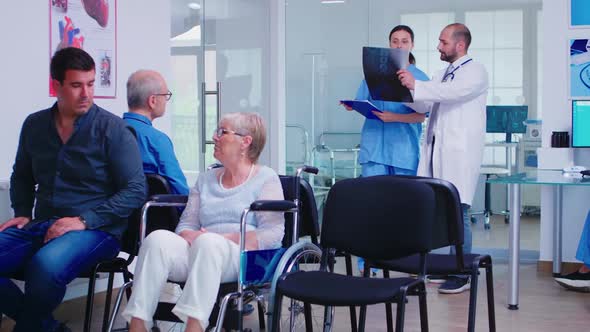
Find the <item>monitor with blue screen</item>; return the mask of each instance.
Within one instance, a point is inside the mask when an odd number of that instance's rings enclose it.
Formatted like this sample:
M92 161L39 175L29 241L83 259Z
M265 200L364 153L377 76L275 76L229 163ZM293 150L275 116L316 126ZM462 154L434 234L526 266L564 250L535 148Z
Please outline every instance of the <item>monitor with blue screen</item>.
M572 100L572 147L590 147L590 100Z
M515 133L526 133L526 127L525 122L528 116L528 106L524 105L516 105L512 106L502 105L501 106L496 105L492 106L487 106L486 111L486 133L506 133L506 142L511 142L511 136Z

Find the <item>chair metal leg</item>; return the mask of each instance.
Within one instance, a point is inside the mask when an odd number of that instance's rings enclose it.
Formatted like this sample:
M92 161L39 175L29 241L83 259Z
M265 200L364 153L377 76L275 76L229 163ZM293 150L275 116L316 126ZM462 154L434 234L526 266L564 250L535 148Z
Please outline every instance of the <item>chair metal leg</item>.
M368 306L364 305L360 307L359 319L359 323L358 330L360 331L364 331L366 322L367 307Z
M489 262L486 266L486 284L487 290L488 312L489 328L490 332L496 332L495 315L494 293L493 284L493 278L491 258Z
M113 286L114 278L114 272L110 272L109 275L108 281L107 292L105 302L105 306L103 314L102 332L106 332L107 327L109 318L111 301L112 297Z
M307 303L304 303L304 313L306 329L306 332L313 332L313 320L311 308L311 304Z
M477 306L477 295L478 281L479 271L478 267L472 267L471 281L470 290L469 304L468 323L468 332L475 332L475 322Z
M350 306L349 309L350 313L351 331L353 332L357 332L356 306ZM347 275L351 276L353 275L352 268L352 258L350 254L346 254L345 256L346 270Z
M385 302L386 319L387 325L387 332L393 332L393 323L392 306L391 302L387 302L386 304ZM389 270L383 270L384 278L385 279L391 278L390 277Z
M261 331L266 329L265 317L266 309L262 301L262 299L257 299L258 315L259 323L259 327Z
M426 293L426 288L424 283L421 283L418 288L418 289L420 316L421 331L424 332L428 332L429 328L428 327L428 319Z
M491 208L491 187L489 183L486 181L490 178L489 174L486 174L485 190L484 205L484 229L490 229L490 216L492 215Z
M398 332L403 332L404 323L405 309L405 308L407 289L406 287L402 287L400 290L400 297L397 304L396 328L395 331Z
M95 284L97 275L98 264L93 270L91 275L89 279L88 291L86 301L86 308L84 321L84 325L83 332L90 332L90 329L92 317L93 304L95 288Z
M238 305L237 313L238 317L238 331L243 331L243 304L242 306ZM242 301L241 297L238 301Z
M270 325L270 330L273 331L279 331L280 327L280 320L281 314L282 300L283 296L282 295L279 291L275 291L275 295L274 302L272 310L272 321Z

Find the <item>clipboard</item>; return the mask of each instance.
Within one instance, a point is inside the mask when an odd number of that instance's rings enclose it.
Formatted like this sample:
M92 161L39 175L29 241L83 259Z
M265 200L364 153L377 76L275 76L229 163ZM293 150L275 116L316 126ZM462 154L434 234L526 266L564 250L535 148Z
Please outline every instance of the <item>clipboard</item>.
M340 100L341 103L352 108L356 111L364 116L368 119L375 119L381 121L383 121L373 114L371 111L384 112L378 108L368 100Z

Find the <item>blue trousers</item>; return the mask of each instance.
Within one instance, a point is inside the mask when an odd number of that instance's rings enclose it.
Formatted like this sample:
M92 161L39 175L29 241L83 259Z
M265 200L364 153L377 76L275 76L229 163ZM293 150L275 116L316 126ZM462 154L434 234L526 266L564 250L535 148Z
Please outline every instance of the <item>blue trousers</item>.
M371 162L361 163L362 171L362 176L365 177L383 175L416 175L416 170L406 169L388 165L377 163Z
M61 302L65 294L67 284L83 272L89 271L99 262L113 258L118 254L120 246L118 240L108 233L96 230L71 231L46 243L43 240L48 228L53 224L54 220L37 223L26 229L8 228L0 233L0 312L16 321L15 332L25 332L50 331L54 330L58 323L52 318L52 313ZM19 275L24 278L25 288L24 293L9 279Z
M586 267L590 268L590 210L586 218L585 223L578 246L576 254L576 259L582 262Z
M464 239L464 242L462 247L464 255L472 252L472 234L470 217L468 212L470 207L470 205L465 204L461 204L463 212ZM451 247L451 254L454 254L454 247Z
M362 176L365 177L383 175L409 175L416 176L416 170L411 170L383 164L371 162L361 163L362 169ZM358 256L357 263L359 271L364 270L364 259Z

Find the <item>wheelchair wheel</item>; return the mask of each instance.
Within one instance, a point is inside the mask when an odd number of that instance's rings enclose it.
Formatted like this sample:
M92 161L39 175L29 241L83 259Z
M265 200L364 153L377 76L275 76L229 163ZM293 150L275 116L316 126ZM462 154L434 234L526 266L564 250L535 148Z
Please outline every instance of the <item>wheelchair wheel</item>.
M283 297L281 307L281 314L279 328L280 331L306 331L306 324L315 331L330 331L330 329L324 329L324 307L312 305L305 306L302 302ZM308 271L319 270L320 266L321 251L315 244L304 242L298 242L287 250L278 266L273 283L275 285L278 278L281 274L297 271ZM332 315L332 310L330 309L328 317L331 319ZM306 313L309 318L306 322ZM274 291L272 295L271 300L274 296ZM270 304L268 308L273 308Z

